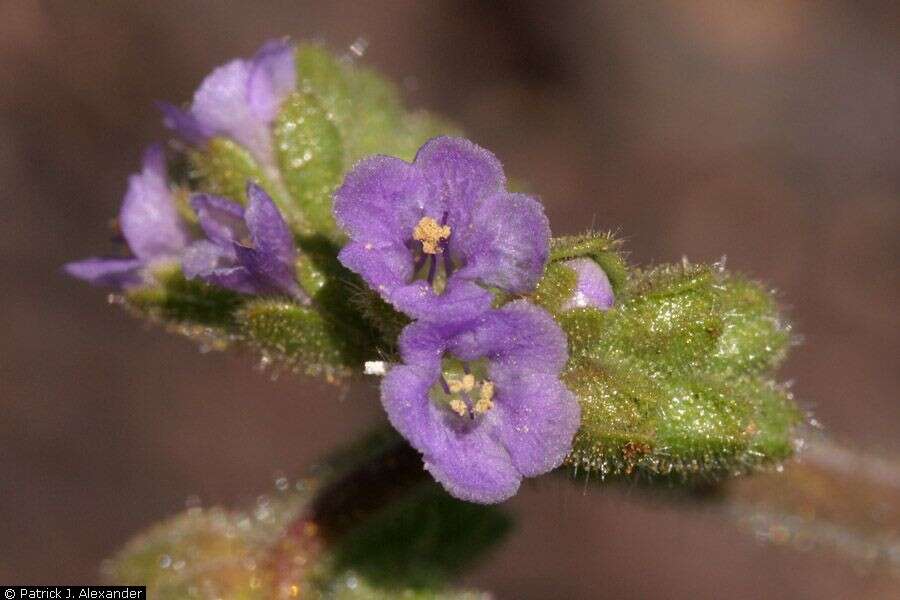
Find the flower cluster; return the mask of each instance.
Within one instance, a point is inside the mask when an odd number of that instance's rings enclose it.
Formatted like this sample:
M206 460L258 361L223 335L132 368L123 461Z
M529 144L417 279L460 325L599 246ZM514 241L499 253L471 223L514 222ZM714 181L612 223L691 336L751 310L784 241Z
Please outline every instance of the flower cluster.
M464 139L441 137L424 144L412 164L393 157L377 156L362 161L347 176L335 196L334 215L351 239L338 256L343 264L360 275L382 297L415 320L400 335L399 346L403 364L392 367L382 383L382 402L392 424L423 455L426 469L454 496L478 503L500 502L516 493L522 478L541 474L559 466L569 450L580 419L579 403L558 377L567 360L566 337L548 312L521 299L493 309L496 294L519 295L532 291L542 275L549 255L549 227L540 203L530 196L507 192L502 167L493 154Z
M92 283L124 289L152 283L154 267L163 264L180 263L185 276L245 294L285 294L301 301L307 301L295 279L296 250L293 235L270 197L259 186L248 182L246 208L225 198L196 193L189 199L201 231L182 217L176 191L170 188L163 148L154 144L145 153L141 172L132 176L117 220L133 258L91 258L66 265L67 273ZM251 60L238 59L216 69L203 81L188 111L162 103L166 123L187 142L200 145L217 135L230 137L249 149L262 164L272 166L271 125L284 98L296 85L293 45L283 41L273 41L264 45Z
M499 502L515 494L523 477L539 475L559 466L569 451L580 420L579 402L559 379L568 354L566 337L551 315L522 297L534 291L549 259L550 230L540 202L528 195L508 192L502 166L493 154L465 139L438 136L423 145L412 163L388 156L371 156L354 166L334 195L333 214L349 239L337 258L399 311L414 319L398 339L402 363L393 366L382 382L382 402L391 422L423 456L426 469L454 496L477 502ZM121 258L94 258L66 265L68 273L93 283L126 289L153 284L159 265L177 265L185 277L244 294L287 296L300 303L309 303L296 278L297 251L294 234L265 190L248 181L245 205L220 197L170 185L163 148L154 145L146 153L141 172L132 176L119 215L120 230L133 256ZM251 60L235 60L214 70L202 83L186 110L164 103L165 122L187 143L201 148L214 137L227 137L250 152L259 164L279 177L273 154L272 125L284 100L297 86L295 47L285 41L268 42ZM602 270L590 260L575 260L566 264L578 275L575 293L564 309L588 306L609 308L613 293Z

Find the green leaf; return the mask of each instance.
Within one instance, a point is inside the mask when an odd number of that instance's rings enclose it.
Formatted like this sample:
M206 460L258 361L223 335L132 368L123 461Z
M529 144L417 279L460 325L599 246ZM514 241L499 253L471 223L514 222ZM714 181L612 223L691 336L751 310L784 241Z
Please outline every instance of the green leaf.
M440 588L474 561L483 557L484 551L502 539L510 528L510 520L497 507L474 504L454 499L432 482L427 482L368 520L360 527L348 533L334 550L336 569L360 573L373 583L386 588Z
M468 591L439 591L427 589L410 589L400 590L395 587L391 588L378 587L351 570L339 576L334 578L332 582L323 590L324 597L330 600L491 600L495 597L490 594Z
M324 107L313 95L298 92L291 95L283 104L274 126L276 153L284 184L294 203L287 215L295 215L290 221L305 234L323 234L338 240L343 236L334 223L331 211L331 195L341 179L343 172L343 152L340 136Z
M277 491L259 496L254 506L241 511L194 507L137 535L103 567L103 578L110 584L147 585L150 597L175 600L189 597L253 599L288 598L343 598L349 600L409 599L414 600L487 600L482 594L444 590L446 580L483 556L483 551L500 540L510 524L499 508L469 504L451 499L429 480L418 455L391 428L383 428L336 453L316 468L316 477L291 482L283 478L276 482ZM351 528L334 526L349 523Z
M173 264L158 267L153 271L154 283L130 290L125 295L125 300L128 305L143 314L152 318L181 325L196 325L202 328L208 328L210 333L217 331L224 334L231 332L235 324L234 314L243 302L243 298L231 291L210 285L198 280L189 280L184 277L178 265ZM184 333L190 333L190 329L186 329Z
M192 508L151 528L135 537L104 568L104 579L111 584L126 585L147 585L149 597L165 600L178 600L189 597L249 599L263 599L276 597L276 591L295 585L297 590L312 593L315 588L310 582L318 565L320 550L313 545L306 547L299 543L291 546L292 565L303 564L305 569L292 568L286 573L275 568L274 553L283 549L279 544L285 529L301 512L307 501L306 495L294 493L271 498L266 497L254 510L234 512L216 508Z

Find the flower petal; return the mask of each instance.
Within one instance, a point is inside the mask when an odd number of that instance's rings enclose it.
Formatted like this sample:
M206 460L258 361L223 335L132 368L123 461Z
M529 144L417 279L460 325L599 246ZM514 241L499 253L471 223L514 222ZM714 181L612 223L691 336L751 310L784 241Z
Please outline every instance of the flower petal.
M489 435L486 427L481 427L466 434L451 436L446 439L440 454L424 453L425 467L440 484L453 496L466 501L488 504L502 502L515 495L520 485L522 476L513 465L509 455L503 447Z
M251 108L259 119L268 123L274 121L282 102L296 87L295 46L286 40L271 40L261 47L251 61L247 91L247 99Z
M224 268L234 268L237 264L237 258L232 246L226 246L206 240L202 240L192 243L185 252L182 259L182 271L188 279L199 278L204 279L217 269Z
M417 321L406 326L401 333L398 340L398 347L404 363L415 366L429 373L430 381L433 383L439 373L442 356L446 348L449 337L458 330L458 326L450 326L422 321Z
M122 232L132 252L140 259L147 260L177 255L184 249L188 241L188 235L168 187L165 161L162 148L158 145L151 145L144 154L142 172L130 177L127 191L119 215L119 221Z
M447 347L448 351L463 360L476 360L487 356L493 362L518 374L541 373L557 376L568 360L567 343L565 335L551 315L541 308L524 300L518 300L507 304L499 309L481 315L475 325L452 338Z
M163 121L166 127L174 131L182 139L189 144L200 146L207 141L214 135L214 131L200 122L194 115L170 103L161 101L156 103L157 106L163 114Z
M248 149L261 163L267 165L272 164L272 143L268 123L260 119L248 104L247 95L251 66L248 61L237 59L217 68L206 77L194 95L191 111L203 130L214 132L214 135L224 135L231 138Z
M471 220L471 225L452 238L452 251L466 256L466 264L456 275L469 279L476 279L487 285L515 293L524 293L533 290L543 273L549 254L550 227L541 205L536 199L526 195L498 192L484 199L477 207Z
M275 204L265 191L256 184L250 183L247 189L249 201L245 214L245 219L253 244L252 248L236 247L239 261L259 280L262 286L297 297L305 297L297 284L295 271L296 251L293 235Z
M427 282L422 280L396 288L384 297L398 309L413 318L426 321L447 322L458 322L472 319L490 309L492 300L490 292L471 281L451 278L446 288L438 295Z
M340 252L338 256L340 262L347 268L363 277L370 287L386 298L389 293L406 283L412 276L413 263L409 250L400 244L385 244L381 246L376 246L369 243L350 241Z
M291 276L293 277L293 265L296 258L296 249L292 232L286 223L275 203L263 189L254 183L250 183L247 188L248 204L244 217L254 246L259 252L268 256L282 265L290 267Z
M513 464L522 475L530 477L542 474L559 466L571 449L573 438L580 424L580 406L576 398L555 375L533 373L510 376L509 371L501 368L491 368L491 377L494 383L496 392L493 414L494 431L510 455Z
M210 240L220 245L227 245L249 237L249 233L244 219L245 211L241 205L225 198L208 194L194 194L191 198L190 203L197 215L201 227Z
M493 153L465 139L444 136L432 139L422 146L416 156L414 164L423 174L429 185L431 196L439 201L449 215L448 222L461 230L467 227L480 201L498 191L502 190L505 185L505 178L501 164Z
M109 286L119 288L125 288L140 285L144 280L141 272L144 262L139 259L90 258L84 260L67 263L64 267L65 272L72 276L98 286Z
M418 169L401 159L385 156L374 156L359 162L346 176L343 183L335 193L333 212L338 223L354 241L375 246L402 243L411 238L413 229L424 215L440 218L439 207L430 197L426 183Z
M488 429L482 423L464 431L454 427L453 415L436 407L428 398L428 389L435 383L440 369L438 361L432 361L430 368L421 365L393 367L382 383L382 403L393 426L418 450L423 453L425 467L453 496L470 501L484 503L499 502L513 496L518 489L521 477L512 464L509 456L500 443L490 437Z
M421 452L432 447L434 440L439 439L439 415L436 415L428 396L429 389L437 380L439 373L439 366L426 367L421 365L412 366L400 365L392 368L383 379L381 387L381 397L383 405L394 428L416 448Z
M191 245L184 254L182 265L184 274L189 279L199 278L207 283L245 294L254 294L259 292L259 281L247 268L237 263L236 254L232 246L223 246L207 240L202 240Z

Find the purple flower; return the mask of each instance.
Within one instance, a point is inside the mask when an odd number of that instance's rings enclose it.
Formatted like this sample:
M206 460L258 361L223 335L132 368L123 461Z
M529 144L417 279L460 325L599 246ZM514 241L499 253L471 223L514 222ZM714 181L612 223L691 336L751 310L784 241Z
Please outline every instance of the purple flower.
M208 283L246 294L287 294L301 300L307 299L295 280L296 250L292 233L271 198L257 185L249 183L247 187L248 204L246 209L239 204L218 196L197 194L192 197L191 204L198 216L200 225L208 239L193 243L184 254L183 270L186 277L202 279Z
M540 308L523 301L514 301L497 310L489 310L467 324L446 325L421 320L405 327L399 342L403 364L392 368L382 382L382 402L394 427L422 454L426 468L454 497L481 503L501 502L515 494L523 477L537 476L559 466L569 451L580 420L580 407L574 395L560 382L559 375L567 360L566 337L549 314Z
M277 114L282 101L296 88L295 45L284 40L273 40L261 47L251 60L237 59L217 68L206 77L194 95L190 108L186 111L168 103L160 103L167 125L174 130L188 143L200 145L215 136L229 137L248 149L261 164L270 168L274 163L270 126Z
M562 263L567 267L575 271L577 279L574 294L562 306L563 310L590 307L605 310L612 308L614 301L614 294L608 278L603 269L593 260L589 258L577 258Z
M338 256L344 265L355 272L398 309L415 318L447 321L471 318L489 308L492 297L487 287L518 294L532 290L541 276L549 253L549 225L539 202L530 196L507 192L502 166L492 153L464 139L441 137L428 141L419 151L413 164L389 156L374 156L358 163L335 194L334 215L351 239Z
M67 264L65 269L70 275L97 285L106 285L121 288L133 287L147 282L146 267L155 263L179 260L189 240L187 229L179 214L171 191L168 185L165 159L162 148L157 144L146 149L143 159L142 172L131 175L119 216L119 224L124 238L133 254L134 258L92 258Z

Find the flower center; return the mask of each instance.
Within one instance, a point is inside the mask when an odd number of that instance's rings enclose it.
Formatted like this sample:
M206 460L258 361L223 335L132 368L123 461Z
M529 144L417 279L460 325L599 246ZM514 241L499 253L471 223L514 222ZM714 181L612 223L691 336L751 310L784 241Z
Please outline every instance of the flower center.
M422 252L433 255L443 252L442 242L450 238L451 229L449 226L440 224L434 219L430 217L423 217L418 223L413 231L413 239L422 243Z
M412 231L412 238L408 244L415 258L413 267L414 279L424 279L439 294L443 292L447 280L453 272L454 266L449 250L448 243L451 236L451 227L446 224L448 215L445 211L440 222L431 217L422 217Z
M460 417L467 417L472 420L490 411L494 404L494 383L486 378L487 370L485 361L479 361L473 364L452 359L445 359L441 375L436 385L431 388L430 395L431 399L439 405L445 407Z

